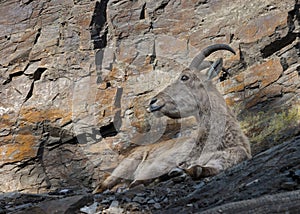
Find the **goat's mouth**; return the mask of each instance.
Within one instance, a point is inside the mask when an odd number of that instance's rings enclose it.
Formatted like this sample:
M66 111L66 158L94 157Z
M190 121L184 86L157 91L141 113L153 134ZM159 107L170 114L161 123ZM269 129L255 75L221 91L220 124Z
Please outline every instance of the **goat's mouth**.
M158 105L151 104L147 110L149 111L147 112L153 112L161 110L165 105L166 104Z
M159 98L155 97L153 98L152 98L149 105L148 112L153 112L161 110L165 105L165 102L161 99L157 99Z

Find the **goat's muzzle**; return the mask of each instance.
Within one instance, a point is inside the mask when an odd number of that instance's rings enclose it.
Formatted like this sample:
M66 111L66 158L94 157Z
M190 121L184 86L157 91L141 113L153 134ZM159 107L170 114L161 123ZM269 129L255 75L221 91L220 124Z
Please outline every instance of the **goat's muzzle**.
M158 111L163 107L164 107L165 104L159 104L158 99L156 98L152 98L154 99L151 99L149 106L150 107L146 110L149 112L153 112Z

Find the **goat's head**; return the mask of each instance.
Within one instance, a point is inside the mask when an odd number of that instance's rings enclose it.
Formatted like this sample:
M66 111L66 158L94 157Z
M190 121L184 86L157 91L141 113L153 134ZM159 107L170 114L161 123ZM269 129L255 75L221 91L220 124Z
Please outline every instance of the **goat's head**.
M199 114L199 112L203 112L209 103L209 97L208 93L210 90L217 91L213 85L212 87L211 79L217 75L222 69L223 62L222 58L220 58L214 62L204 61L205 57L218 50L227 50L235 54L235 52L230 46L223 44L216 44L208 47L201 51L192 61L190 67L182 71L178 79L150 100L149 112L154 112L158 111L171 118L181 118ZM206 70L207 72L203 74Z

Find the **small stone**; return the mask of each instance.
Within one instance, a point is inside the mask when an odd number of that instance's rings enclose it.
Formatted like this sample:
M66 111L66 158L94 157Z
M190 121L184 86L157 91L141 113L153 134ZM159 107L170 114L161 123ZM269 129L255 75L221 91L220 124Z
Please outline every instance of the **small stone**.
M165 203L169 201L167 197L165 198L164 198L163 202L165 202Z
M102 204L107 204L111 201L109 199L105 199L100 202Z
M150 199L150 201L149 199L147 203L150 204L155 204L156 203L154 199Z
M59 191L59 195L60 194L64 195L72 193L73 191L69 189L63 189Z
M144 202L146 201L144 197L139 196L135 196L132 201L135 202L139 203L140 204L146 203Z
M114 202L113 200L109 208L105 210L103 210L104 212L102 213L121 213L123 212L123 208L120 208L119 206L119 202L115 200Z
M299 169L295 171L294 174L295 178L299 180L300 180L300 169Z
M108 194L112 193L111 192L111 191L107 189L108 190L106 190L102 193L103 195Z
M161 200L157 197L154 197L154 199L157 203L158 202Z
M95 202L89 206L85 206L81 208L80 209L81 212L88 214L92 214L96 213L97 207L98 207L98 203L96 202Z
M145 193L137 193L136 196L141 196L139 197L145 196Z
M0 137L6 136L10 134L10 129L5 128L1 128L3 129L0 129Z
M158 203L156 203L152 206L156 209L161 209L161 205Z
M128 203L129 202L131 202L131 198L124 196L124 201Z

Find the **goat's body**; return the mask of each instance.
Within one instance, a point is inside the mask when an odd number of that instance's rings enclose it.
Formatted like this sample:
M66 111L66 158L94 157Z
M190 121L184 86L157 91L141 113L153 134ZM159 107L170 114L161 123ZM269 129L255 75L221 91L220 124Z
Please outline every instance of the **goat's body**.
M226 127L223 136L216 138L207 129L200 125L197 129L190 132L190 136L185 136L164 141L148 145L136 147L129 156L124 159L107 179L101 184L101 189L111 188L115 185L120 182L120 178L132 186L141 183L147 183L163 175L165 175L175 168L179 167L195 178L211 176L215 175L224 170L238 163L251 157L250 147L247 138L241 131L239 125L235 120L229 116L225 121ZM198 167L204 169L199 176L195 170Z
M130 155L125 158L117 167L109 177L105 180L101 186L101 189L111 188L119 182L120 178L126 182L131 183L132 181L136 183L141 181L146 182L151 181L167 173L174 168L187 159L190 153L190 149L194 146L195 142L195 138L185 137L178 139L171 139L167 141L164 141L153 144L141 146L134 148Z
M232 112L227 106L222 96L209 79L201 73L196 73L191 69L186 69L182 73L180 78L153 98L150 104L150 111L158 111L171 118L180 118L194 116L197 122L196 129L191 131L189 135L153 144L135 148L129 156L124 159L114 171L111 176L104 181L100 189L110 188L116 184L120 178L133 182L133 184L150 181L163 175L168 173L175 168L180 168L192 176L197 178L215 175L224 170L246 159L251 158L251 154L249 142L247 138L243 133L237 120ZM204 55L199 54L191 64L205 69L205 63L200 63L196 60L202 60L212 52L221 48L234 52L229 46L223 45L218 45L203 50ZM222 69L222 59L213 64L213 69ZM210 69L208 73L210 77L213 77L215 71Z

